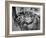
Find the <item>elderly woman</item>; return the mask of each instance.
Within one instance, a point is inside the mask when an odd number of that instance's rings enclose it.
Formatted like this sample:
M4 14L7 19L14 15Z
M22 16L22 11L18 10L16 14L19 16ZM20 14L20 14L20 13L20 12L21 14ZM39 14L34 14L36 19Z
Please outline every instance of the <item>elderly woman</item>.
M39 29L38 25L39 27L39 19L38 15L34 14L34 15L30 12L26 12L25 16L25 20L24 25L23 25L25 30L38 30Z

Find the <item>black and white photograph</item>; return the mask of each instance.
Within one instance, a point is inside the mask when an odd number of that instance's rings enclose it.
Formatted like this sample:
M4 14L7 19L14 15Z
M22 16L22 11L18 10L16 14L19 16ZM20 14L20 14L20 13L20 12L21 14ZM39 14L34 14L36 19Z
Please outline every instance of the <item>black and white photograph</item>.
M17 36L22 35L27 35L25 34L29 35L27 34L31 35L29 34L34 35L39 34L43 34L43 26L44 28L43 23L43 5L41 4L40 6L39 2L37 6L37 4L30 4L26 3L28 4L25 4L21 3L23 4L18 3L12 4L14 3L10 4L9 5L9 13L8 11L9 15L9 27L8 25L9 29L8 27L9 31L9 34L13 34L14 35L15 33L15 36L19 35Z
M14 7L13 5L12 10L12 31L29 31L36 30L40 30L40 8L32 7Z
M45 4L44 3L40 3L30 2L21 2L17 1L19 2L15 1L10 1L6 2L6 3L5 7L6 5L5 10L6 13L5 14L6 19L5 17L5 26L6 24L5 29L5 34L6 32L5 36L7 37L11 36L9 37L13 37L26 36L30 36L43 35L45 34Z

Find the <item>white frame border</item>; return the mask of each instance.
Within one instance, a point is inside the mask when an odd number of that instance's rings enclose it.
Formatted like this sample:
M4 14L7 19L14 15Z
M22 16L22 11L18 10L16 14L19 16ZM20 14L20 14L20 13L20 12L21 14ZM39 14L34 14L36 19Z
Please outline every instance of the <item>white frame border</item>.
M10 19L9 30L9 34L21 34L32 33L43 33L43 18L42 20L43 16L43 6L41 5L26 5L22 4L24 5L20 4L10 4L10 9L9 7L10 13L9 11L10 15ZM41 17L40 22L41 22L40 26L40 30L35 31L37 30L31 31L13 31L12 33L12 6L16 6L15 7L19 6L20 8L20 6L23 7L39 7L41 9L40 12L41 15L39 16Z

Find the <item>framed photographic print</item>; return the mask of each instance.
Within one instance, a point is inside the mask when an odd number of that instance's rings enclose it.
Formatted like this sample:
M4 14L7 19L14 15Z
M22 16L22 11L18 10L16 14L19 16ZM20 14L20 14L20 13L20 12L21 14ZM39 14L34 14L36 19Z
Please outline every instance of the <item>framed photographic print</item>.
M5 21L6 19L5 23L6 21L5 25L6 23L5 29L6 33L5 31L6 35L5 33L6 37L11 36L27 36L40 35L44 35L45 33L45 4L43 3L36 3L30 2L26 2L12 1L6 1L5 6L6 6L5 9L6 13L5 14L5 19L6 17Z

